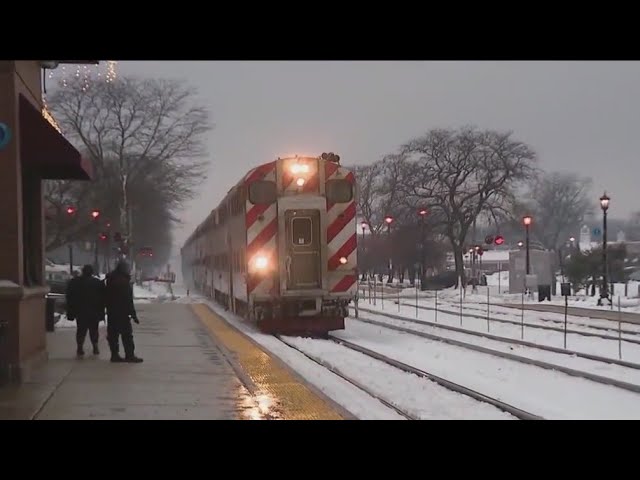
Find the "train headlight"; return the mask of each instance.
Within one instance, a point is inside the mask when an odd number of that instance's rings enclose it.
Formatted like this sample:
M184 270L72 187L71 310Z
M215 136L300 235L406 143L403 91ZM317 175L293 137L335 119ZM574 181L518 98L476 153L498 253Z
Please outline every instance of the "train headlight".
M267 268L269 261L268 263L268 258L264 256L257 256L254 261L255 268L259 270L263 270Z
M345 264L348 262L347 258L343 256L339 260L340 263L344 265Z
M304 178L298 178L296 181L296 183L298 187L302 187L305 183L305 182Z
M308 173L309 171L309 166L305 164L296 163L291 166L291 171L293 174L297 174Z

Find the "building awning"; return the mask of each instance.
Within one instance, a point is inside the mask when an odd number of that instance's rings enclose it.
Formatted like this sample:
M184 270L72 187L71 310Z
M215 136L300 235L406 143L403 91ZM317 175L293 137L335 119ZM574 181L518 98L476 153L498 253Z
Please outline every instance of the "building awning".
M92 180L93 172L91 162L81 156L80 152L72 145L45 119L41 112L28 100L20 93L19 98L19 115L21 160L23 165L39 174L42 179L49 179Z

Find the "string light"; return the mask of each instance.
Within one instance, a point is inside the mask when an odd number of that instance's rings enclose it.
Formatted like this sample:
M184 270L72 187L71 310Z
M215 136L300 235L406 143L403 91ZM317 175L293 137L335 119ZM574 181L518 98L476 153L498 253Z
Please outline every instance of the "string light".
M112 83L117 77L116 67L117 61L103 61L103 64L94 65L93 71L88 65L78 66L77 65L74 77L79 81L74 84L80 83L82 91L87 91L90 87L92 82L98 80L98 81L103 80L107 83ZM53 70L49 71L48 78L51 79L55 75L59 76L59 81L63 87L69 86L69 80L65 65L62 65L61 72L55 74ZM105 65L106 72L100 67Z
M116 72L115 67L117 62L115 61L107 61L107 74L106 79L107 83L110 83L114 81L116 77Z
M61 134L62 134L62 130L61 129L53 117L48 109L48 108L45 95L43 95L42 102L43 102L42 113L43 117Z

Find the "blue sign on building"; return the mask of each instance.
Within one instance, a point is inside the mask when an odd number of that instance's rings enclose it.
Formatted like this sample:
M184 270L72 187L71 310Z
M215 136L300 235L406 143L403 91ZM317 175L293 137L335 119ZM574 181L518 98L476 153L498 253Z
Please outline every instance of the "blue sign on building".
M9 142L11 137L11 132L9 128L6 124L2 123L0 123L0 150L4 148Z

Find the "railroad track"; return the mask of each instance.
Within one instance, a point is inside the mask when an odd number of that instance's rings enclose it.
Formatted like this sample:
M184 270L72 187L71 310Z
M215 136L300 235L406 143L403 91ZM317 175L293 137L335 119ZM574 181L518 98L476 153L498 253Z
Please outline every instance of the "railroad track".
M620 339L616 336L608 335L603 335L598 333L581 330L568 329L565 332L585 336L617 341ZM524 326L543 330L554 331L564 333L564 328L535 324L524 322ZM523 323L513 320L502 319L489 316L490 321L507 324L512 324L520 327ZM483 320L487 320L487 315L482 315L471 313L463 313L463 317L475 318ZM438 312L454 315L460 315L460 311L438 308ZM622 337L622 341L640 345L640 339L635 339L626 337ZM435 307L426 306L422 305L418 305L418 309L423 310L435 310ZM415 308L415 304L405 303L401 302L400 306L405 306ZM359 310L364 310L361 306ZM382 314L387 315L384 311ZM397 299L395 303L397 306Z
M474 344L434 334L411 329L368 318L364 318L360 315L358 319L353 318L352 320L362 322L432 340L438 341L471 350L550 370L555 370L575 377L579 377L606 385L612 386L636 393L640 393L640 385L635 384L559 365ZM557 353L580 356L592 360L609 363L614 363L626 367L640 370L640 365L578 352L572 352L560 349ZM470 335L489 338L487 334L460 329L451 326L429 322L429 326L457 331ZM372 313L403 321L414 323L425 323L419 321L371 310L359 308L361 312ZM494 336L493 340L522 345L522 341ZM529 344L534 348L541 349L539 344ZM554 347L545 346L544 350L549 350Z
M384 363L404 372L413 374L421 378L428 379L449 390L470 397L477 401L489 404L522 420L543 420L543 418L471 389L389 357L356 344L330 334L328 340L323 341L330 341ZM418 418L372 391L357 380L345 374L336 367L318 358L279 336L276 336L280 341L304 355L311 360L329 370L374 398L404 417L411 420L418 420Z

